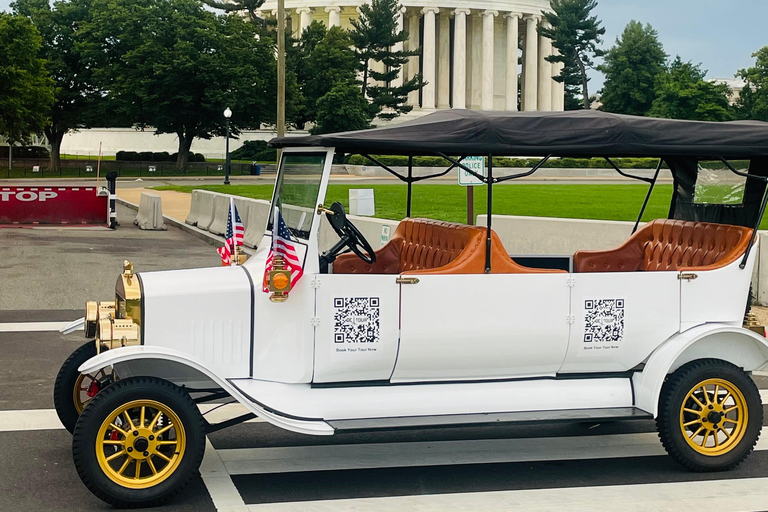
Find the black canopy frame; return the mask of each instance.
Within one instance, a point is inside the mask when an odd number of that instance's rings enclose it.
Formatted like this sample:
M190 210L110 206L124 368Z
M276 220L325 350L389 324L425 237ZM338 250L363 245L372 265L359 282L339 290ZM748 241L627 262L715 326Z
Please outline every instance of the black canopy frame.
M689 214L706 217L708 210L697 211L691 197L699 160L720 160L730 172L746 178L745 199L749 192L751 200L739 206L759 206L756 213L752 210L739 214L737 223L754 227L751 241L739 267L745 268L759 226L768 203L768 124L752 120L721 123L659 119L613 114L596 111L542 112L505 112L444 110L407 122L378 129L313 136L272 139L270 146L279 148L300 147L332 147L341 153L360 154L407 184L407 217L412 213L412 183L446 175L455 168L461 168L488 186L486 273L491 271L490 252L492 216L492 184L531 176L553 157L603 158L619 175L649 183L649 188L633 230L637 230L665 161L676 182L669 216L676 219ZM493 176L493 156L536 156L543 157L529 171L502 177ZM611 158L620 156L658 158L659 162L652 178L625 173ZM424 155L440 156L451 165L442 172L417 177L413 176L413 157ZM377 159L374 154L408 156L408 172L405 177ZM485 155L488 159L487 176L482 176L461 162L469 155ZM727 159L747 159L751 161L748 172L737 171ZM760 184L750 190L750 182Z

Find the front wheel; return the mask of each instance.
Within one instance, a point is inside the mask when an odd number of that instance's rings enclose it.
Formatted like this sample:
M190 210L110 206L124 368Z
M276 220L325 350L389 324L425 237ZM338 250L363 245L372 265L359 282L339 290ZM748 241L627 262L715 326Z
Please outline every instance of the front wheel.
M118 507L132 507L153 506L167 501L182 489L199 468L205 448L205 430L203 418L186 391L165 380L148 377L133 377L115 383L95 397L78 420L73 437L73 455L75 466L81 479L88 489L105 502Z
M79 416L83 411L85 407L98 392L114 380L114 375L106 369L102 369L94 374L82 374L77 370L81 365L97 355L94 341L89 341L81 346L72 353L62 365L55 380L53 396L55 409L60 420L64 427L72 434ZM102 351L108 350L102 347Z
M762 429L763 413L759 391L748 375L741 369L725 361L712 359L694 361L683 366L670 375L662 388L659 411L656 423L661 441L669 455L679 463L690 470L699 472L729 470L741 463L752 452Z

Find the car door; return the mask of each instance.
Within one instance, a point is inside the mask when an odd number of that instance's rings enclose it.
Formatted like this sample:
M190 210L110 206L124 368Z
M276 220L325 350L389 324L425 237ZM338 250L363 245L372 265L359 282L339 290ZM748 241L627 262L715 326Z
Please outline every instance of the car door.
M572 274L571 331L568 352L560 373L605 372L623 372L634 368L647 358L654 349L680 329L680 282L677 271L647 271L643 272L593 272Z
M400 279L400 345L392 381L453 381L548 376L554 375L562 363L568 343L569 326L568 322L569 300L568 274L526 274L408 275Z

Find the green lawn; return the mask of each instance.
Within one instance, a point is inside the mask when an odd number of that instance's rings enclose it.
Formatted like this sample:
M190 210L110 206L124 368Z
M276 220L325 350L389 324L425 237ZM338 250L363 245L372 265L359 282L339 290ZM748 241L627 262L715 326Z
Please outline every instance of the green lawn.
M551 217L635 221L647 192L647 185L556 185L501 184L493 187L494 214ZM413 216L457 222L466 222L466 189L457 185L439 184L413 184ZM407 190L405 185L332 185L328 189L325 205L340 201L348 210L348 191L352 188L374 188L376 217L399 220L405 216ZM195 188L259 199L271 200L273 185L211 185L207 186L159 186L158 190L172 190L189 193ZM644 221L667 217L672 193L672 185L657 185L643 217ZM485 187L475 187L475 214L484 214L486 210L486 200ZM768 229L768 219L764 219L760 229Z

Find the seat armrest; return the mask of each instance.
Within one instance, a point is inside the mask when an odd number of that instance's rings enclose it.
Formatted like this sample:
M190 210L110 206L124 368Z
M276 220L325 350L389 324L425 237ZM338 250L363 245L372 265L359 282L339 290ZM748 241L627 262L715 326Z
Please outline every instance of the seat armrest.
M339 256L334 263L333 270L334 274L400 274L400 255L403 239L393 239L380 249L375 252L376 260L372 265L365 262L353 253L350 253Z
M642 270L643 254L642 245L630 239L627 243L615 249L604 251L579 251L574 254L573 263L573 269L575 273L598 272L628 272Z

